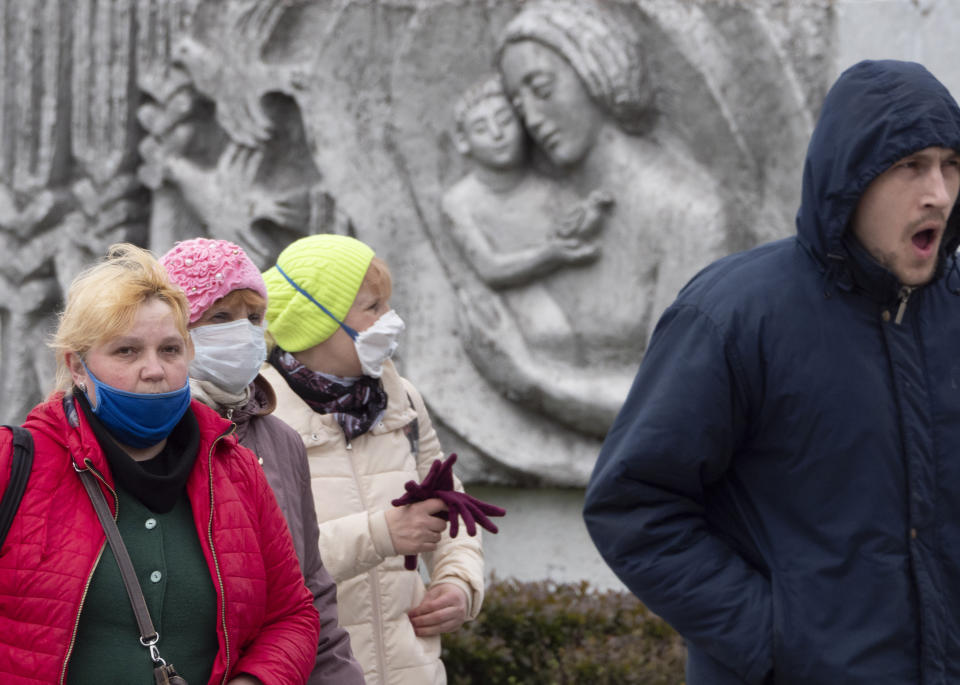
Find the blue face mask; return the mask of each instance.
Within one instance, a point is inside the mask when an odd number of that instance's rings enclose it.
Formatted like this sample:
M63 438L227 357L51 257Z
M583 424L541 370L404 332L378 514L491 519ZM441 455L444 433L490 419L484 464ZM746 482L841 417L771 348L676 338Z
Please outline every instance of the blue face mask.
M191 399L188 381L178 390L161 393L137 393L120 390L102 382L83 363L83 367L93 384L93 398L88 390L83 390L96 416L121 444L135 448L143 448L158 444L168 436L189 408Z

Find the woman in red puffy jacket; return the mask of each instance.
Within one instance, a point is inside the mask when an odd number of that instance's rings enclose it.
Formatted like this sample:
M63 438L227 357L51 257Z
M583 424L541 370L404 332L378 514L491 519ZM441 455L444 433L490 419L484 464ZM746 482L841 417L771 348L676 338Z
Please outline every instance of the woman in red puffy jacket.
M53 342L58 362L58 390L30 413L25 424L35 439L34 465L24 496L0 553L0 682L10 684L114 682L150 684L155 661L142 643L112 550L76 471L89 470L98 480L130 554L159 638L158 651L190 684L304 683L313 666L319 632L317 615L301 574L289 531L255 456L232 437L232 425L203 404L191 400L187 375L193 350L187 330L189 306L182 292L169 282L164 268L147 252L130 245L113 245L106 259L80 275L73 283ZM10 470L10 433L0 430L0 493L6 488Z

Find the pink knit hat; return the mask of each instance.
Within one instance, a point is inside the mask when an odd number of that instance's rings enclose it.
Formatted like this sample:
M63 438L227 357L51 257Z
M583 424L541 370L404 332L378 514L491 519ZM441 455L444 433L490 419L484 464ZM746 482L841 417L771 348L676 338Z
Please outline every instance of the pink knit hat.
M174 247L159 259L166 269L172 282L185 292L190 306L190 323L195 323L214 302L235 290L250 289L267 299L266 287L260 272L240 246L228 241L198 238L176 243Z

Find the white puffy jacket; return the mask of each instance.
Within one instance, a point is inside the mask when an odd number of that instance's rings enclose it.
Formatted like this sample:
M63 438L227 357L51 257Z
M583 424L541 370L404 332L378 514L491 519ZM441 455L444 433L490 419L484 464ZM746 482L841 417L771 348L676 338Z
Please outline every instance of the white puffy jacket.
M389 401L381 422L348 444L337 422L329 415L316 413L293 391L273 368L265 365L263 373L277 393L277 415L300 434L307 449L320 532L319 544L324 564L337 583L340 623L349 631L354 655L364 668L367 683L384 685L427 685L447 682L440 656L440 637L417 638L405 612L419 604L426 590L419 573L405 569L403 557L395 552L385 518L391 500L403 495L406 481L423 479L434 460L444 456L420 393L387 361L381 378ZM462 527L457 539L445 532L436 552L419 556L432 584L451 583L461 588L468 597L468 618L476 618L483 600L483 558L480 532L469 538Z

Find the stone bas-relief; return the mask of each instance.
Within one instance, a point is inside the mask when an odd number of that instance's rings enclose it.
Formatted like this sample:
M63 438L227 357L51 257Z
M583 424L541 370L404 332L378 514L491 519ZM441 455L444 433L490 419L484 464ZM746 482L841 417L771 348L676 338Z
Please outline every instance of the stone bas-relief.
M0 407L5 421L18 421L48 388L44 337L68 280L113 240L127 239L163 252L177 239L206 235L238 241L265 267L290 239L320 231L352 233L374 246L395 274L394 305L408 324L397 363L422 390L448 450L458 452L466 481L582 485L640 359L654 319L688 275L717 254L790 232L801 154L822 89L822 43L829 41L826 0L793 0L787 3L717 3L710 0L632 0L558 3L512 0L177 0L116 3L111 0L0 0L0 18L8 28L0 54L0 120L4 143L0 150L0 282L6 294L0 315ZM452 104L462 100L465 124L458 135Z
M769 16L746 4L634 2L585 2L533 0L490 19L491 37L471 44L488 66L482 67L450 52L443 63L449 75L435 91L446 96L452 114L438 118L435 102L396 105L397 156L445 276L458 297L442 314L432 311L427 320L445 320L452 335L441 340L425 336L432 357L407 348L407 369L442 371L429 390L432 411L458 436L497 462L550 482L576 486L586 481L601 443L628 390L655 322L685 282L706 264L727 253L791 233L799 164L812 121L806 91L795 87L801 76L784 56L784 45ZM417 37L457 32L460 20L438 11ZM420 162L418 151L440 141L441 173ZM423 134L417 130L432 116L433 126ZM413 88L413 74L396 80ZM807 21L822 16L808 6ZM442 198L431 206L431 190Z
M492 292L466 285L461 289L464 346L482 374L512 400L535 407L549 417L586 434L603 438L624 399L655 318L697 269L725 253L726 218L719 186L678 141L657 126L653 93L638 36L595 4L578 2L543 2L526 6L504 29L496 56L504 88L491 88L458 122L464 144L457 148L475 161L474 171L445 195L443 206L467 261ZM522 148L524 126L536 148L528 167L519 152L511 169L487 150ZM541 242L536 258L511 259L505 241ZM503 282L488 263L517 265L525 263L524 278ZM568 219L566 230L553 209L573 202L583 227ZM478 239L468 240L471 224L484 230L491 248L484 255ZM488 131L497 144L469 143ZM537 236L538 223L552 225L552 234ZM523 125L507 119L511 103Z
M474 160L474 169L443 195L443 206L453 236L469 265L489 291L461 288L463 340L465 350L484 377L515 402L537 406L547 414L601 437L623 397L615 394L605 398L588 378L545 378L537 371L537 354L568 362L578 375L584 362L569 315L542 283L549 274L597 261L601 250L596 238L614 201L610 194L596 189L583 200L576 199L576 191L527 166L528 142L521 120L514 111L498 77L490 78L467 92L458 106L456 139L458 151ZM579 381L581 393L568 391Z
M291 3L280 0L233 0L200 14L193 31L174 40L170 61L138 80L144 96L137 117L147 134L138 147L142 158L139 177L153 193L150 246L161 253L178 240L201 236L226 239L240 244L259 267L267 269L284 246L301 236L319 232L350 233L349 220L320 182L320 174L307 151L301 111L296 98L305 85L305 66L295 63L267 64L262 57Z

